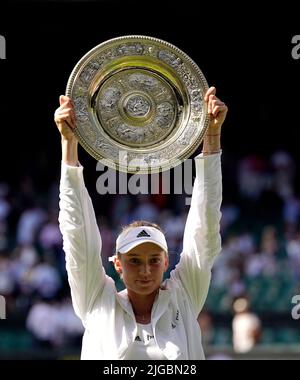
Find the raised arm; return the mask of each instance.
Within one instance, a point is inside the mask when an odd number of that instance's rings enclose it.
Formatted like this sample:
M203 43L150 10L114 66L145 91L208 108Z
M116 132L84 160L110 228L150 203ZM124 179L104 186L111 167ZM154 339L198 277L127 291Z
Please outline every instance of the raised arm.
M194 307L196 316L200 311L207 296L211 275L211 269L214 259L221 249L221 240L219 231L219 227L221 215L220 209L222 197L222 179L220 158L221 152L221 145L220 141L221 131L221 127L225 119L227 111L227 106L215 96L216 89L213 87L208 90L204 100L208 103L208 112L211 116L211 121L204 138L202 154L195 158L196 170L196 176L193 188L191 204L185 227L183 246L183 251L181 255L180 262L170 277L180 281Z
M60 106L55 112L54 116L56 124L61 135L62 158L62 162L68 165L73 166L78 166L78 141L74 133L74 130L76 126L75 114L72 102L70 98L66 96L61 95L59 99Z
M221 152L221 129L226 117L228 110L227 106L221 100L216 97L216 88L211 86L205 95L204 99L207 104L208 109L208 113L210 116L210 124L205 134L203 142L203 148L202 152L204 155L208 155Z
M84 321L87 312L91 309L96 298L104 285L105 275L101 260L101 239L92 204L84 183L82 166L78 163L78 141L73 131L76 125L74 110L71 100L65 96L60 96L60 106L55 113L55 121L61 135L62 161L60 187L60 206L59 221L60 227L63 237L63 244L66 257L66 265L74 309L77 315Z

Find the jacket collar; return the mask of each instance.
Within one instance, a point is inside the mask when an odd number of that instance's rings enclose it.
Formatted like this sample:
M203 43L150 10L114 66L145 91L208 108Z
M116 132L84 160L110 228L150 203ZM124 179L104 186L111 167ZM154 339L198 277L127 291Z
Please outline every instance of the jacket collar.
M159 291L158 295L155 300L152 309L151 317L153 324L154 326L161 316L165 311L169 303L169 300L171 296L171 292L170 291L166 289L160 288ZM127 289L124 289L124 290L118 293L117 294L117 299L120 305L123 309L125 311L135 319L134 313L133 310L131 303L128 298Z
M153 325L157 325L156 324L159 319L163 314L167 308L168 306L171 295L171 293L169 290L160 288L159 291L158 295L154 302L152 309L152 313L151 318L152 316Z
M127 289L124 289L124 290L118 293L117 294L117 299L120 305L123 309L125 311L134 318L134 314L131 303L130 303L127 292Z

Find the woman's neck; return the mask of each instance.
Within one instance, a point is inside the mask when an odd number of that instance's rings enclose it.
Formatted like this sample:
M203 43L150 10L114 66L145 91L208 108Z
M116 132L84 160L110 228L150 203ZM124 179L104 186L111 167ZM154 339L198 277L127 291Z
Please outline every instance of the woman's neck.
M148 295L143 295L132 292L128 289L128 296L132 306L134 314L135 314L137 322L142 323L149 323L151 320L151 313L154 302L159 290L156 291Z

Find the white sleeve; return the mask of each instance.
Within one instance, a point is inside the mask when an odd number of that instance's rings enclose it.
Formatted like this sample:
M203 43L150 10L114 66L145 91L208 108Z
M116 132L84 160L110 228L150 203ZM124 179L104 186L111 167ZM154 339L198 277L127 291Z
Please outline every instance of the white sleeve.
M87 312L91 309L97 296L104 286L106 274L102 266L101 255L101 236L97 224L91 200L84 183L82 166L76 167L70 166L62 163L61 169L60 192L60 202L59 223L63 238L63 246L66 256L66 266L74 310L79 317L84 320Z
M206 299L209 287L211 276L211 269L215 258L221 250L220 222L221 214L220 210L222 197L221 153L206 156L200 155L195 158L196 170L196 176L193 188L192 200L185 227L183 243L183 249L180 260L174 271L171 272L171 280L179 281L185 290L194 308L196 316L200 312Z

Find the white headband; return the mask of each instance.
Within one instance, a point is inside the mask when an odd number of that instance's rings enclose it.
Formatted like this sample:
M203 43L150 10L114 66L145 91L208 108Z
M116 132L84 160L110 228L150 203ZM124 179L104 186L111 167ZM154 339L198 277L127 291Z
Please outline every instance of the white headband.
M147 242L151 242L161 247L166 253L168 249L166 241L164 234L161 231L154 227L140 226L141 227L136 227L128 229L121 233L117 239L116 244L116 253L122 253L122 254L126 253L135 247L143 243Z

